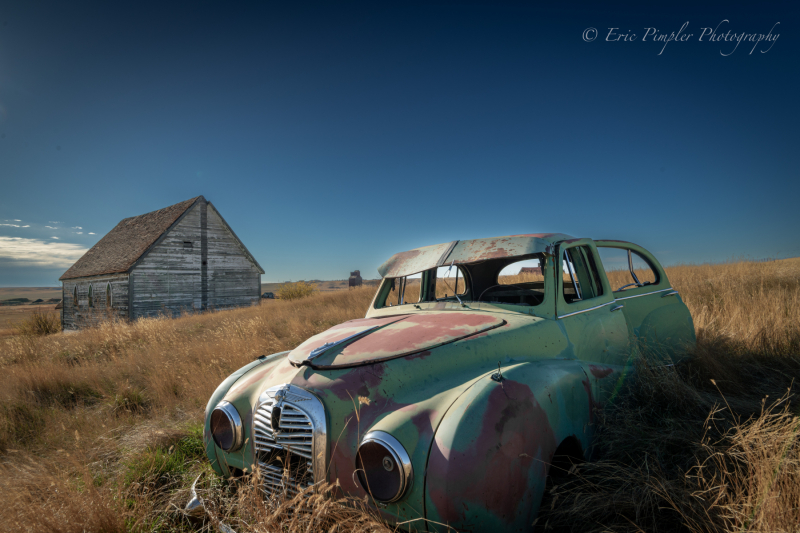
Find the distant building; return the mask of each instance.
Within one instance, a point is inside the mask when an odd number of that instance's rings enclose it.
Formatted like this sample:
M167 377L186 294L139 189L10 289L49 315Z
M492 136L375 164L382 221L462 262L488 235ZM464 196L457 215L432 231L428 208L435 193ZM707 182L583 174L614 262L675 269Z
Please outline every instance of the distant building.
M362 286L363 281L359 270L351 272L348 281L348 288L358 287Z
M260 275L265 272L210 202L201 196L146 214L124 219L62 275L62 329L73 329L94 323L108 315L132 319L164 313L174 315L182 311L246 306L258 301L260 296Z

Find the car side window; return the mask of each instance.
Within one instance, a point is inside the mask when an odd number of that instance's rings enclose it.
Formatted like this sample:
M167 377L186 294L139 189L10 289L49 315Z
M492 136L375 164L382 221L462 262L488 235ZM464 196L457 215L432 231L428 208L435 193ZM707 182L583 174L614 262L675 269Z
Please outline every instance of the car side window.
M602 282L590 248L585 246L578 246L564 250L562 257L563 297L568 304L597 297L603 294Z
M646 259L636 252L628 249L607 247L598 247L598 251L610 285L614 292L628 290L647 285L656 284L659 280L656 270L650 265Z

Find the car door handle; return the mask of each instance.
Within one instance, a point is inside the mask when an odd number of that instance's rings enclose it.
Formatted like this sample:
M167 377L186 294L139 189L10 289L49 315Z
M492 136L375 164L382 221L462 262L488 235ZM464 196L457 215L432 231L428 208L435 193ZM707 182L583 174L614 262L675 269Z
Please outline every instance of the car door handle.
M676 291L671 291L662 295L662 298L672 296L678 295L678 292Z
M611 311L612 312L620 310L625 306L623 305L618 305L618 306L611 308L610 312Z

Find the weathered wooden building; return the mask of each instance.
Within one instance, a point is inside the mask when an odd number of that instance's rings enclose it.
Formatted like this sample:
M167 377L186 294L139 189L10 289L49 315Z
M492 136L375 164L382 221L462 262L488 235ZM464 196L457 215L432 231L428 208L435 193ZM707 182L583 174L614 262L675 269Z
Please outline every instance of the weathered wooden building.
M133 319L164 313L174 315L187 311L246 306L260 300L260 276L264 271L212 204L202 196L198 197L146 214L124 219L62 275L62 328L74 329L95 323L108 315Z

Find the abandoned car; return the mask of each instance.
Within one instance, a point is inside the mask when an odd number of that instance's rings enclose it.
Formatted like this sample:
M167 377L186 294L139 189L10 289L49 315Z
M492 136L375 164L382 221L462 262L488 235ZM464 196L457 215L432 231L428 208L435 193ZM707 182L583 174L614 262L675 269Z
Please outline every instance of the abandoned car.
M696 340L691 316L656 258L638 245L621 241L576 239L564 234L532 234L444 243L395 254L378 269L383 279L365 317L340 324L305 341L294 350L260 358L229 376L212 395L206 410L204 438L209 459L218 475L228 477L256 471L266 493L291 495L320 482L338 482L343 493L367 500L389 521L411 530L444 531L443 523L460 531L529 530L536 516L554 459L585 460L591 457L595 410L618 394L638 355L648 350L677 359Z

